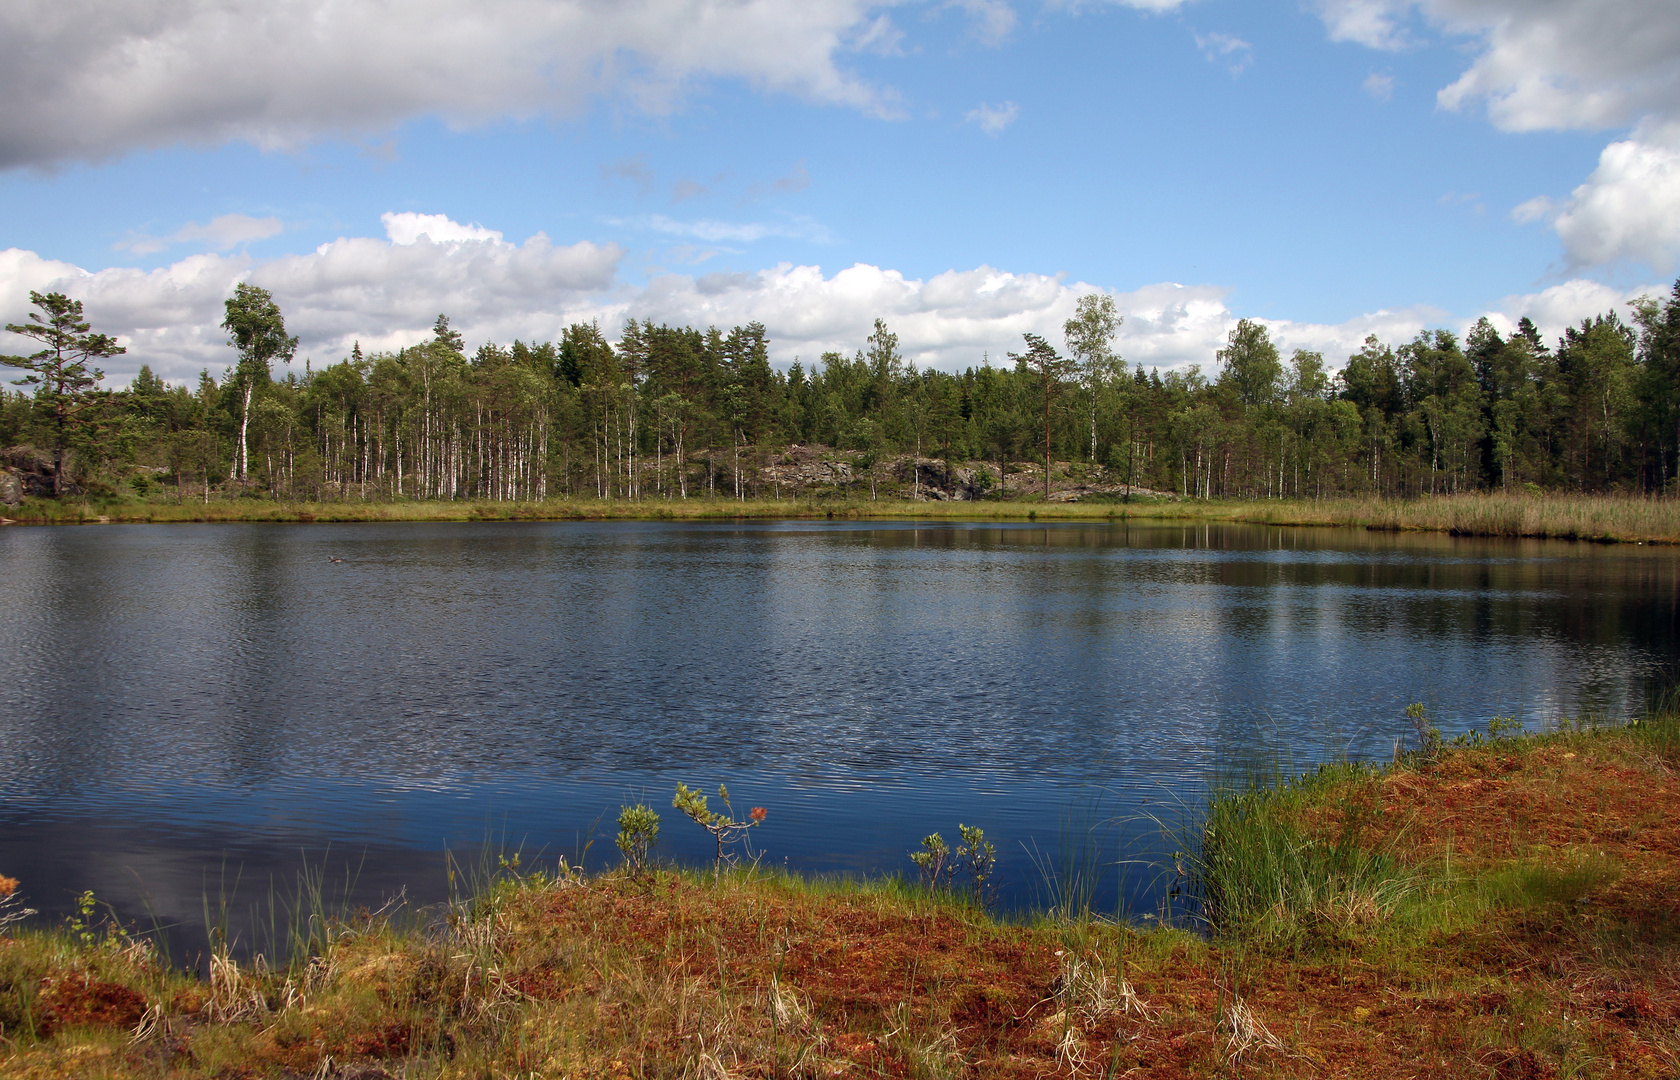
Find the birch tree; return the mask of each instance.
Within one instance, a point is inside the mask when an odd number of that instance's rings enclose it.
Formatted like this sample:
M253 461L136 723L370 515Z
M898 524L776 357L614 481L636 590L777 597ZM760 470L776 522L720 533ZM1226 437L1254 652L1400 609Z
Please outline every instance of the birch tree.
M238 351L239 357L234 373L240 401L239 439L236 475L242 486L248 477L248 436L252 396L256 388L270 381L273 361L289 362L297 349L298 338L287 336L281 311L269 291L241 281L236 287L234 295L225 302L225 318L221 326L229 335L229 344Z

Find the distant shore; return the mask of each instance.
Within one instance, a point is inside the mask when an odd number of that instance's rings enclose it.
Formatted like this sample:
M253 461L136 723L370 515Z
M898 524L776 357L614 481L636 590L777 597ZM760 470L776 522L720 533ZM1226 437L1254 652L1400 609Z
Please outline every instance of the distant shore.
M1603 542L1680 544L1680 500L1608 496L1465 494L1406 500L1358 499L1306 500L1172 500L1151 497L1128 502L916 501L897 499L768 500L688 499L630 501L585 499L536 502L454 501L336 502L286 502L252 498L215 498L208 502L148 500L29 501L0 511L0 519L12 524L389 522L626 520L828 519L994 521L1109 521L1122 519L1358 528L1381 531L1432 531L1464 536L1546 538Z

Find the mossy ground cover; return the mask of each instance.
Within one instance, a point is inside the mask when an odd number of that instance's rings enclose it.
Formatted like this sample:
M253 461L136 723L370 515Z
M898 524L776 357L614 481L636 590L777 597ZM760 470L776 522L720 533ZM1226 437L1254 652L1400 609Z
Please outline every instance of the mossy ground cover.
M1186 852L1185 888L1203 899L1212 922L1192 932L1088 917L1008 920L895 880L865 884L806 880L768 871L511 874L448 909L345 918L289 965L213 963L207 980L169 968L139 939L105 928L18 930L0 941L0 1073L10 1077L939 1077L1140 1076L1537 1077L1680 1076L1680 723L1657 719L1631 726L1489 740L1380 768L1341 764L1288 783L1222 796Z
M1176 500L1152 497L1126 502L1046 502L1029 500L944 502L844 497L738 501L730 499L610 500L552 500L544 502L287 502L253 498L217 498L207 503L190 500L29 500L1 513L0 521L21 524L88 524L198 522L418 522L524 520L922 519L988 521L1104 521L1134 519L1198 523L1232 522L1292 526L1334 526L1386 531L1432 531L1464 536L1524 537L1635 543L1680 544L1680 500L1557 494L1466 494L1406 500L1359 499L1295 500Z

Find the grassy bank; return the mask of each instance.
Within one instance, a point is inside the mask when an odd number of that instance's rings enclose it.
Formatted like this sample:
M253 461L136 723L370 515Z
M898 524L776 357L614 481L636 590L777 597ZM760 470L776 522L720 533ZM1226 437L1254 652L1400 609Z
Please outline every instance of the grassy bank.
M1206 903L1208 933L1121 925L1084 915L1006 923L964 902L897 883L820 883L775 873L509 876L443 912L357 916L317 927L311 948L287 966L215 964L207 982L168 969L145 944L108 927L17 932L0 942L0 1071L9 1077L405 1077L1122 1076L1676 1076L1680 1067L1680 724L1667 718L1624 728L1485 740L1381 768L1337 765L1284 785L1228 794L1214 801L1204 835L1188 838L1184 885Z
M208 503L155 501L59 502L32 500L6 512L6 521L22 524L217 522L423 522L498 520L686 520L812 518L975 520L1098 520L1145 519L1190 522L1232 522L1295 526L1335 526L1397 531L1433 531L1469 536L1524 537L1663 544L1680 543L1680 501L1607 496L1470 494L1399 501L1372 499L1292 501L978 502L916 502L905 500L682 500L660 501L553 500L539 503L487 502L359 502L291 503L254 499L214 499Z

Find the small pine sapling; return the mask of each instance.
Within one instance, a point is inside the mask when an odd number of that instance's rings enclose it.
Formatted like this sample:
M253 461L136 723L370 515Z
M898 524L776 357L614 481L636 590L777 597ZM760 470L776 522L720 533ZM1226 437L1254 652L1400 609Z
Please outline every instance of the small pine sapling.
M958 828L963 842L955 851L954 860L957 868L963 871L970 881L975 901L983 906L989 904L996 890L990 881L995 869L996 858L995 845L985 840L983 829L959 824Z
M716 842L716 869L719 873L725 860L725 846L746 838L748 830L762 823L767 815L767 809L753 806L744 820L733 819L733 810L726 787L720 783L718 792L727 812L719 813L709 809L707 796L697 789L691 789L679 781L672 805L712 834Z
M659 815L645 804L622 807L618 820L619 830L616 843L623 855L623 864L630 876L640 876L647 868L651 850L657 840L660 824Z
M1488 728L1491 739L1495 741L1518 738L1523 733L1524 723L1515 717L1495 716L1488 721Z
M933 833L921 841L922 850L910 853L910 858L918 868L921 880L931 892L940 887L942 880L948 880L954 869L950 862L950 849L939 833Z
M1427 708L1423 703L1413 703L1406 708L1406 715L1412 726L1419 743L1421 752L1426 759L1432 761L1438 757L1443 743L1442 736L1439 730L1430 720Z

